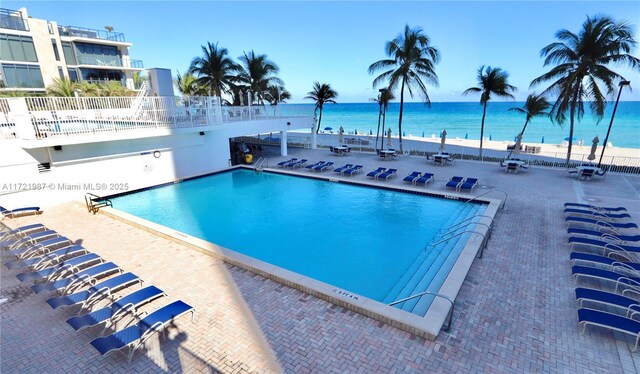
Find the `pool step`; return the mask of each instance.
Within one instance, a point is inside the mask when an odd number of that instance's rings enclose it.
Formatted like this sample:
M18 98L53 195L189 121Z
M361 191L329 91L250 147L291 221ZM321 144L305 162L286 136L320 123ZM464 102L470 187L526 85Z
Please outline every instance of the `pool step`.
M401 298L399 296L403 290L412 284L412 279L420 278L421 274L420 269L425 263L429 264L438 253L432 248L430 248L428 244L423 252L422 250L416 258L394 285L387 294L383 301L386 303L390 303ZM469 216L473 206L465 204L452 215L452 218L443 225L444 229L443 230L449 227L453 224ZM432 242L439 240L440 236L439 234ZM452 241L456 241L456 239L452 239Z
M471 236L470 232L466 233L440 244L435 247L429 247L419 255L383 300L386 304L425 291L438 292L451 268L456 261L465 245ZM435 296L425 295L396 305L399 308L421 316L425 315ZM452 219L446 223L441 232L442 234L452 225L476 214L480 208L476 205L466 204L456 213L452 215ZM435 243L440 240L440 235L433 239ZM473 226L468 226L471 231Z

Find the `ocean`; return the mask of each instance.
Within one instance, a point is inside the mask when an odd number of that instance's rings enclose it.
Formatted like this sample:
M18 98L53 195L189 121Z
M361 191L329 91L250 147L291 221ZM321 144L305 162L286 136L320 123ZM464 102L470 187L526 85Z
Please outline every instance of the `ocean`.
M411 135L419 137L439 137L441 131L446 129L448 138L458 138L479 139L483 106L476 102L443 102L431 104L430 108L421 103L405 103L402 128L405 136ZM376 134L378 122L378 103L347 103L325 104L322 117L321 130L330 127L335 134L341 125L347 133L360 132ZM524 125L524 114L508 110L513 107L522 107L523 102L489 102L485 122L485 138L500 141L513 141ZM640 102L619 102L609 140L614 146L628 148L640 148ZM548 117L534 117L528 125L523 138L523 142L561 144L569 135L569 121L562 126L552 123ZM574 144L581 140L586 145L591 144L593 138L598 135L601 145L604 140L615 103L609 102L603 119L598 123L593 119L587 106L583 120L576 123L574 133ZM391 127L394 137L398 132L399 103L391 103L387 111L385 128ZM283 110L290 106L294 107L307 106L313 109L313 104L281 104Z

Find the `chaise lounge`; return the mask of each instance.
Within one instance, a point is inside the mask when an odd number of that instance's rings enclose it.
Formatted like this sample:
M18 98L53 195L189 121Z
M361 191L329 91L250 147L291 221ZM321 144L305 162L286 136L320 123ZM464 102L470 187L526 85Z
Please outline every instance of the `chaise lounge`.
M4 217L1 219L8 218L13 218L18 217L23 215L36 214L41 214L42 212L39 207L28 207L18 208L10 210L0 206L0 213Z
M584 334L587 325L593 325L624 333L635 337L635 345L632 351L636 350L640 341L640 322L629 318L610 313L584 308L578 309L578 324L584 326L580 335Z

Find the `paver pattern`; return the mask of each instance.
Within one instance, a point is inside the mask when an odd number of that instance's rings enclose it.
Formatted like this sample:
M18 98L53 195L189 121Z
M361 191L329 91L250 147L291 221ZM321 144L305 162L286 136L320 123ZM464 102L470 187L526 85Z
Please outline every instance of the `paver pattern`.
M569 201L586 201L609 206L626 206L637 223L640 216L640 177L610 175L604 180L581 182L564 176L560 170L537 168L515 175L506 173L494 164L457 161L454 166L436 167L419 157L401 157L394 161L380 162L374 155L353 153L346 157L330 156L327 150L297 150L293 157L364 164L367 171L379 166L398 168L400 177L386 184L400 185L402 177L414 170L435 172L437 181L427 189L444 192L444 183L452 176L479 177L481 187L472 193L478 195L493 187L509 193L506 209L499 212L484 258L475 261L456 300L453 329L450 333L442 332L435 341L426 340L316 298L101 214L89 215L80 203L68 203L47 209L43 215L3 221L12 227L40 221L108 260L167 292L169 300L181 299L196 308L195 321L184 315L160 341L155 337L129 364L123 355L116 354L103 358L88 343L101 329L91 329L76 333L63 321L73 315L73 310L53 310L44 302L46 296L34 294L3 266L1 272L0 297L8 300L0 305L0 371L4 373L83 372L142 372L305 373L544 372L638 372L638 353L631 353L627 338L602 329L588 328L584 336L579 334L566 231L563 224L562 203ZM146 311L163 304L163 300L148 306ZM286 157L270 159L272 165Z

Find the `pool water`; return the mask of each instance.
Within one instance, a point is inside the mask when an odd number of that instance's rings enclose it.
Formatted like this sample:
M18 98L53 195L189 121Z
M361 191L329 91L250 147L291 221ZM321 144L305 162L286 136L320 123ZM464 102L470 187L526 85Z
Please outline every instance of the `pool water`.
M248 170L238 169L110 199L115 208L263 261L381 302L442 229L452 223L452 217L459 213L462 206L476 206L456 201L402 192L265 172L258 173Z

